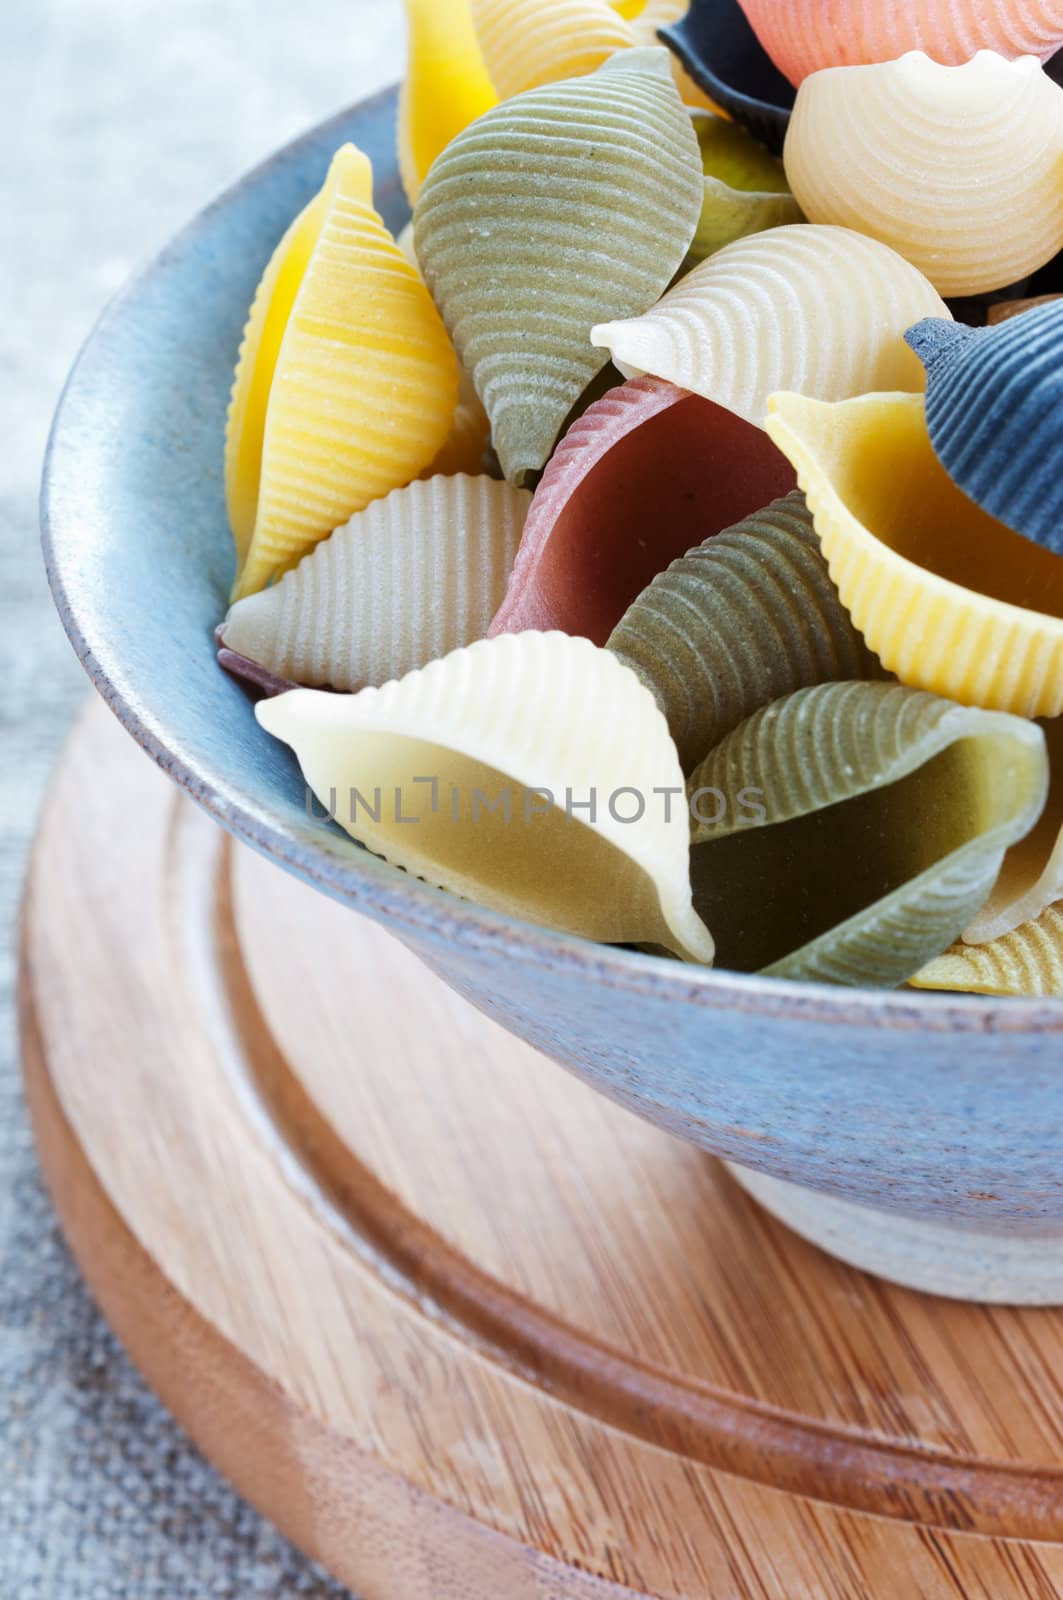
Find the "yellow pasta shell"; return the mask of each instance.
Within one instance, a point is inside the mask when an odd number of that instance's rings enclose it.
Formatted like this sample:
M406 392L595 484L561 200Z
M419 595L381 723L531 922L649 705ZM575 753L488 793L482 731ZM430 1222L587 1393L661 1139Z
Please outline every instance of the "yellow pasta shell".
M632 23L641 43L648 44L658 44L657 30L675 23L685 16L689 8L690 0L618 0L612 0L613 8Z
M979 508L953 484L935 456L927 433L922 396L875 393L832 405L793 393L773 396L766 429L795 466L840 597L872 650L902 682L971 705L1033 717L1054 717L1063 712L1063 560L1011 531Z
M564 634L527 632L480 641L384 687L349 696L302 689L259 703L256 714L265 729L294 748L310 787L351 835L399 867L486 906L595 941L659 944L693 961L712 962L713 940L693 909L689 875L689 825L682 799L666 804L661 795L682 796L683 777L667 725L650 692L611 653Z
M1051 907L1035 920L1024 923L1012 932L990 943L976 946L957 945L924 967L909 983L919 989L1012 996L1043 997L1063 995L1063 909Z
M461 369L458 401L447 438L424 476L453 475L461 473L478 474L484 467L484 458L490 444L490 422L468 374Z
M605 0L472 0L472 13L488 72L499 97L506 100L528 89L589 74L618 50L636 45L638 38L630 24Z
M364 505L417 476L434 458L447 438L458 395L458 361L423 281L405 258L371 204L371 168L366 157L349 144L335 155L324 188L289 229L266 270L251 310L236 372L226 439L226 493L239 563L234 599L256 591Z
M944 296L982 294L1021 280L1063 249L1063 91L1030 55L1013 62L984 49L963 65L945 66L918 51L875 65L833 67L811 74L800 87L783 154L791 189L809 220L854 227L893 247L920 268Z
M635 318L601 324L592 330L591 343L607 350L624 375L648 373L700 394L762 427L770 393L790 388L826 399L840 399L878 388L923 390L926 376L902 336L922 316L950 317L944 302L919 271L889 248L848 229L797 224L771 228L725 246L679 281L652 309Z
M414 204L425 176L436 158L462 129L498 102L482 56L470 10L470 0L405 0L409 37L407 74L400 92L398 142L400 172L410 206Z
M1045 910L1063 899L1063 720L1053 719L1042 724L1047 746L1051 781L1048 799L1040 820L1032 832L1009 850L990 898L964 934L964 942L970 944L990 943L1039 918Z
M448 436L439 453L421 475L427 477L438 475L477 474L483 470L484 458L490 444L490 422L467 371L463 367L460 372L458 399ZM420 273L415 247L413 218L396 236L396 244L409 263Z

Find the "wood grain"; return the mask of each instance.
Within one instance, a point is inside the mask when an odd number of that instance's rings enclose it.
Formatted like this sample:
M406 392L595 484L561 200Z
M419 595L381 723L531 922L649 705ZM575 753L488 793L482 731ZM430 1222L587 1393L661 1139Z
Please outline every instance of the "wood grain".
M831 1261L760 1213L715 1163L604 1100L472 1010L387 935L230 843L162 778L100 709L92 710L70 744L44 816L26 898L21 992L26 1073L45 1169L83 1270L133 1356L192 1435L258 1507L367 1600L478 1600L842 1596L1053 1596L1063 1588L1063 1313L963 1307L889 1287Z

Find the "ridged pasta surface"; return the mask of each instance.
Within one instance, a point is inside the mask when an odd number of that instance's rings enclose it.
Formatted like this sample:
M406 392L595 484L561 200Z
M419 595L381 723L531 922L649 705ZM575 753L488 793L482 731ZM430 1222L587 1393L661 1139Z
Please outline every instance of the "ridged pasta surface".
M1063 301L1055 300L991 328L975 329L928 320L909 331L908 340L927 366L926 424L935 452L955 482L988 513L1048 549L1063 556L1063 377Z
M792 393L774 396L767 430L797 469L833 579L854 622L885 666L905 683L961 702L1030 717L1063 714L1063 562L981 511L950 479L930 446L922 397L897 394L867 395L833 406Z
M606 0L471 0L473 17L488 73L500 98L508 99L532 88L592 73L617 51L637 45L638 34Z
M968 709L895 683L827 683L798 691L767 706L739 726L699 765L688 784L695 815L703 817L710 796L714 811L693 833L695 904L713 923L720 963L780 976L847 984L898 986L950 945L988 895L1007 848L1031 829L1044 805L1048 766L1040 729L1023 719Z
M226 444L226 477L231 519L240 562L233 598L253 593L366 504L415 477L434 458L447 437L457 400L459 364L423 281L402 254L371 204L371 172L366 157L347 145L334 158L324 190L288 232L268 268L253 305L235 377Z
M641 590L678 555L793 485L792 467L762 431L705 400L653 378L631 380L602 397L569 429L538 485L506 598L491 626L492 633L555 628L603 643Z
M607 359L589 340L591 327L604 316L636 314L656 301L686 256L700 213L703 188L697 140L669 73L665 51L635 48L615 57L592 76L531 91L493 110L457 138L432 169L415 212L416 257L491 421L494 445L507 478L520 482L544 465L569 414Z
M468 474L477 476L484 468L484 459L490 444L490 423L469 374L462 368L460 372L457 403L448 435L438 454L424 471L421 476ZM396 242L405 257L421 275L414 244L414 227L412 217L396 238Z
M482 637L504 593L531 498L530 493L484 477L455 476L418 481L371 504L313 550L295 569L269 588L236 603L223 628L223 646L294 683L350 691L386 683Z
M1034 921L1026 922L1008 934L990 943L976 946L958 945L928 964L910 980L912 986L921 989L1020 997L1046 997L1063 995L1063 910L1053 906Z
M746 14L776 66L796 85L813 72L831 67L892 61L913 50L923 51L935 61L955 65L965 63L980 50L991 50L1010 58L1031 54L1047 60L1063 43L1063 0L906 0L902 3L884 3L880 0L800 0L740 0Z
M591 336L625 372L647 372L703 395L762 426L770 394L789 389L824 399L840 399L877 389L921 390L925 380L919 363L904 342L904 331L921 315L949 316L946 306L921 273L887 247L848 229L794 224L733 242L694 269L642 317L595 326Z
M883 671L855 629L830 578L804 497L797 491L688 552L654 580L629 609L607 643L654 693L667 719L685 771L690 770L753 712L797 689L825 682L880 677Z
M712 961L713 940L691 906L687 817L682 805L664 806L654 794L655 785L682 789L682 775L666 723L648 690L610 653L566 635L530 632L478 642L382 688L343 697L305 688L259 704L256 713L264 728L293 747L311 788L353 837L408 871L489 907L595 940L662 945L691 960ZM632 816L640 794L646 807L640 819L622 823L619 816ZM352 788L369 804L353 802Z
M984 50L963 66L943 66L918 52L879 65L831 68L815 74L801 84L783 155L791 189L809 220L855 228L891 246L918 267L944 296L978 295L1014 283L1050 260L1063 246L1063 92L1030 56L1011 62Z

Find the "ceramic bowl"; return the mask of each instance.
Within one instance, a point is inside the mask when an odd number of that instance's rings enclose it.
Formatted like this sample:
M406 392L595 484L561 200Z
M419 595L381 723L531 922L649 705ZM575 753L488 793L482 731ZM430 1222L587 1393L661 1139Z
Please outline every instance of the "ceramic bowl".
M397 228L407 216L394 160L394 95L389 93L340 116L279 153L204 211L106 311L72 373L58 410L48 456L43 496L44 544L55 600L75 648L97 688L138 742L217 821L290 872L389 928L473 1004L631 1110L737 1166L736 1174L769 1208L837 1255L903 1282L969 1298L1063 1304L1063 1003L839 990L710 971L578 940L485 911L413 880L307 815L302 780L287 751L259 731L246 693L215 664L212 630L224 611L234 565L223 499L222 437L231 373L245 315L260 272L291 216L317 191L335 146L351 138L372 156L382 213Z

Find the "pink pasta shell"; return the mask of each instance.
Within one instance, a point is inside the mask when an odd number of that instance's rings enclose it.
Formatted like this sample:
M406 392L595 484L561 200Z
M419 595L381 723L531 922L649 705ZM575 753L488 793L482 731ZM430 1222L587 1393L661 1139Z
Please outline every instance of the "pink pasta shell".
M797 86L812 72L829 67L886 62L918 49L945 65L961 65L983 48L1013 59L1029 53L1046 61L1063 43L1063 0L897 0L897 4L871 0L739 0L748 19L775 65Z
M654 377L633 378L595 403L569 430L546 470L534 498L505 600L490 626L490 636L527 630L558 630L603 644L630 604L661 570L689 549L790 491L795 485L794 470L762 430L715 403Z

